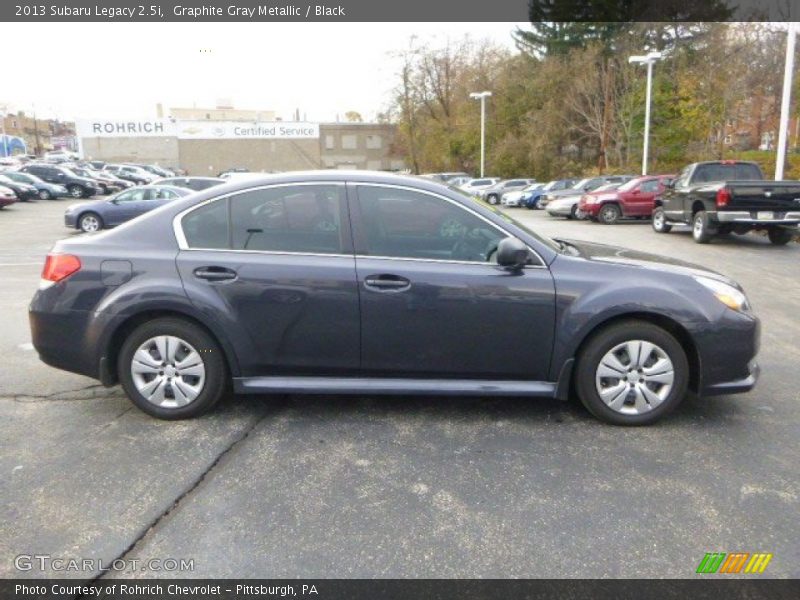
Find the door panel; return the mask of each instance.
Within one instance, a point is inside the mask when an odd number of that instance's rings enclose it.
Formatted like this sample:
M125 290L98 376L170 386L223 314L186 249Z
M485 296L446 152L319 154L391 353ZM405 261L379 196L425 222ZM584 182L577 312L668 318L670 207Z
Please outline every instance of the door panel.
M456 202L435 195L398 187L355 185L350 204L356 250L356 268L360 293L362 368L367 375L466 378L546 380L552 348L555 316L554 283L547 267L531 267L515 274L493 263L494 248L508 234Z
M546 268L527 268L518 276L496 265L428 262L357 257L357 270L361 301L362 337L362 367L367 375L470 378L546 380L552 351L555 312L553 279ZM367 282L379 277L405 284L381 290Z

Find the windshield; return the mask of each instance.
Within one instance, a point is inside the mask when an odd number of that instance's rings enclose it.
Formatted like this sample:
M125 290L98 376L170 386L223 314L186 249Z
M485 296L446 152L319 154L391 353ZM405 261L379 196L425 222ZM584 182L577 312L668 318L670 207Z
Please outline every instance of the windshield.
M581 190L588 185L588 183L593 179L591 178L586 178L581 180L580 180L576 183L570 188L569 189L577 190Z
M600 192L614 190L620 187L621 183L615 182L617 183L608 183L600 186L594 189L594 192Z
M623 184L618 187L619 191L629 191L636 188L640 184L644 181L648 181L650 180L632 179Z

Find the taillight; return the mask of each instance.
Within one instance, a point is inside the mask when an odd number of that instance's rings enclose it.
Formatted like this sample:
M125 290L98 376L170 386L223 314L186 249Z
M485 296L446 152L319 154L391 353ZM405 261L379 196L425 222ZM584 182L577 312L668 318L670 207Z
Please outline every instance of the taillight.
M724 207L728 205L731 199L731 194L729 188L723 187L718 190L716 197L716 203L717 207Z
M81 262L77 256L66 254L48 254L43 269L41 276L43 280L55 283L64 279L76 272L81 268Z

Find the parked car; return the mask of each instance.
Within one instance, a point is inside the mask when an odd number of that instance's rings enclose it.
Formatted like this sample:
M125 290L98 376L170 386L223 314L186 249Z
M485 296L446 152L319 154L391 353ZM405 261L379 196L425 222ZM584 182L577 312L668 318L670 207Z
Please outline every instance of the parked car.
M466 183L459 186L461 190L471 195L477 195L480 190L496 184L501 179L492 177L490 178L481 178L471 179Z
M38 196L38 191L34 186L26 183L19 183L8 177L5 173L0 173L0 185L11 189L15 194L18 201L34 201Z
M186 188L195 191L201 191L220 184L226 183L226 179L211 177L173 177L159 180L156 183L160 185L169 185Z
M573 187L579 181L576 179L562 179L550 181L540 188L524 193L521 199L527 209L533 209L544 208L539 205L539 201L541 197L549 192L559 191Z
M582 196L578 206L578 215L603 224L614 224L623 218L634 218L649 219L652 214L656 197L665 191L667 185L675 175L639 176L627 182L612 190L603 190L604 186Z
M105 200L80 203L69 206L65 212L64 221L66 227L79 229L87 233L95 232L101 229L114 227L190 193L187 189L172 186L154 185L140 186L120 192Z
M766 181L758 164L751 162L726 160L694 163L685 167L664 193L657 199L652 221L653 229L659 233L668 233L674 223L691 223L693 239L698 243L707 243L718 234L736 233L743 234L756 230L766 231L770 242L775 245L785 245L797 236L800 223L800 181Z
M92 160L86 162L94 169L101 172L108 163L104 161Z
M581 197L584 193L596 190L602 186L609 184L616 184L620 185L633 178L633 176L619 175L620 176L601 176L582 179L571 188L567 188L559 191L551 191L541 197L538 204L547 211L552 216L563 216L571 219L576 217L577 205ZM552 211L548 210L551 203L562 200L563 198L565 202L560 202ZM566 207L566 212L562 209Z
M125 181L115 177L111 173L98 171L91 169L74 166L69 166L69 170L79 176L88 178L94 180L100 188L103 195L113 194L133 186L131 182Z
M17 201L17 197L15 193L12 189L5 186L0 185L0 209L15 203Z
M146 185L154 182L158 177L151 173L139 167L130 165L110 164L106 164L103 170L111 173L117 177L130 181L137 185Z
M520 190L509 191L504 193L501 198L501 206L518 207L523 205L523 195L527 193L531 193L536 190L541 188L544 184L542 183L534 183Z
M507 180L503 180L491 186L482 189L478 191L478 196L490 204L493 205L499 204L503 193L515 190L520 190L534 183L535 179L511 179Z
M77 160L79 157L77 153L65 150L53 150L55 151L44 152L43 158L45 161L57 163L61 162L72 161Z
M137 166L152 174L157 178L173 177L175 173L167 169L165 169L157 165L143 164L137 164L133 166Z
M38 198L44 200L54 199L67 196L69 193L66 187L62 185L49 183L32 174L16 171L5 171L0 174L17 183L30 185L36 188Z
M237 168L232 168L221 171L217 176L219 178L225 178L229 175L235 173L250 173L249 169L241 167L235 167Z
M31 163L21 168L20 171L34 175L47 182L63 186L68 190L70 196L74 198L88 198L96 194L102 193L102 189L94 180L76 175L68 169L57 165L42 163Z
M467 178L471 177L467 173L463 172L446 172L444 173L434 173L424 174L423 177L429 178L444 183L448 183L453 179L462 177Z
M29 306L32 342L41 359L52 366L99 379L105 386L119 382L134 404L155 418L176 419L196 416L211 409L231 386L238 393L328 393L498 395L526 395L565 399L574 392L592 414L607 422L630 425L654 422L678 406L690 387L699 397L747 391L756 384L759 324L742 289L728 277L671 259L599 244L549 239L450 188L417 177L333 171L279 175L232 183L180 198L115 230L88 238L60 240L47 256L40 285Z

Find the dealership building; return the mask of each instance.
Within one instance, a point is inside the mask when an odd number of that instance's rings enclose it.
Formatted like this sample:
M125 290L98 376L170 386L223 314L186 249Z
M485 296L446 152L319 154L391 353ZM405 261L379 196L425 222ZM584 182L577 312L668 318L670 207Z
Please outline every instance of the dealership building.
M76 126L80 154L86 159L116 162L151 163L170 168L180 168L192 175L214 175L227 169L244 168L254 172L286 171L316 169L361 169L395 171L406 169L403 159L395 147L396 126L384 123L345 122L325 123L275 120L273 112L224 110L218 109L172 109L172 116L146 120L112 120L100 119L78 120Z

